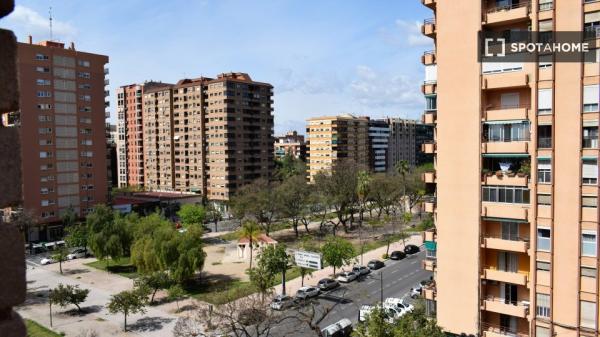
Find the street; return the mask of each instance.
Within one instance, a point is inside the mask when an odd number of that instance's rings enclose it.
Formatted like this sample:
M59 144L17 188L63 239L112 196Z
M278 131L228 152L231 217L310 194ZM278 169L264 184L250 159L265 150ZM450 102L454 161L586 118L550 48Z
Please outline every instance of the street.
M392 297L402 298L409 293L410 289L414 287L422 280L428 279L432 276L431 272L426 271L421 268L421 262L426 254L422 251L419 253L408 257L403 260L397 261L387 260L384 268L380 269L347 284L343 284L337 289L319 295L317 312L326 307L336 306L319 325L321 329L344 318L350 319L355 325L358 321L359 308L365 304L375 304L381 300L381 278L383 274L383 298ZM273 336L315 336L304 324L303 329L299 329L297 322L290 321L274 329Z

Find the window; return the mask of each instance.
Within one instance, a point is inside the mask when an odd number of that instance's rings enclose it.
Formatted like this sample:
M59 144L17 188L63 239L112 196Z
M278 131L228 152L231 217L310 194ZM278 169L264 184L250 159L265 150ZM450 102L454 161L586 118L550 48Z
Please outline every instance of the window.
M536 296L536 315L539 317L550 317L550 295L537 293Z
M520 104L520 97L519 93L503 93L505 94L501 94L501 108L504 109L518 108Z
M538 115L542 115L551 114L552 112L552 89L539 89L538 92Z
M528 204L530 202L529 189L523 187L503 186L482 186L482 192L483 196L482 197L483 201L491 202L512 203Z
M584 59L586 63L600 63L600 49L598 48L592 48L594 49L589 49L584 55Z
M538 67L541 69L549 68L552 67L553 62L553 58L552 54L547 54L543 55L539 55L538 58Z
M592 39L600 37L600 11L594 12L586 13L584 19L584 38L588 39Z
M551 337L549 328L540 326L536 326L535 335L537 337Z
M543 11L550 10L553 8L553 0L539 0L539 11Z
M590 159L584 158L582 166L582 184L592 185L597 184L598 172L597 159Z
M48 86L46 85L51 85L51 81L50 80L42 79L37 79L36 82L37 85Z
M47 110L52 109L52 105L50 104L38 104L37 107L41 110Z
M80 107L79 110L81 112L91 112L91 107L89 106L83 106L85 107Z
M540 251L550 251L551 249L551 232L550 228L546 228L538 227L537 230L537 250Z
M52 152L42 151L39 153L39 157L42 158L51 158L53 156Z
M537 194L537 204L540 205L551 205L551 195L549 194Z
M41 212L41 217L44 218L54 217L55 212Z
M86 83L82 84L79 84L79 89L91 89L91 85Z
M589 267L581 266L580 271L581 269L581 276L583 277L587 277L596 278L597 274L597 269L592 267Z
M36 71L38 72L45 73L49 73L50 71L51 70L47 67L36 67Z
M538 125L538 148L551 148L552 146L552 126L550 125Z
M550 262L540 261L536 261L536 270L539 271L550 271L551 266Z
M84 78L89 79L90 77L90 73L88 72L78 72L78 77L80 78Z
M91 124L91 118L87 117L81 117L80 119L80 123L87 124Z
M597 237L596 232L588 231L584 231L581 235L581 254L585 256L589 256L594 257L596 256L596 245Z
M585 148L598 148L598 127L596 126L585 126L585 124L583 128L582 141L582 147ZM597 120L595 123L597 124Z
M78 65L84 67L90 67L90 61L82 60L78 60Z
M594 329L596 324L596 302L580 301L580 324L582 327Z
M37 91L37 97L52 97L51 92L47 91Z
M582 207L595 208L597 208L597 197L595 196L582 196L582 201L581 199L582 205Z
M48 56L40 53L37 53L35 57L36 60L47 60L49 59Z
M551 183L551 160L549 159L538 159L537 172L537 176L539 184L540 183Z
M40 139L39 141L39 145L44 146L48 146L53 144L53 141L50 139Z
M599 112L600 89L600 85L588 85L584 87L583 108L583 112Z
M91 95L80 95L79 99L87 102L91 101Z
M435 95L431 95L429 96L425 96L426 102L426 109L429 111L433 111L437 110L437 96Z
M486 123L484 127L484 133L487 128L487 142L497 142L520 141L525 141L530 139L529 128L529 122L525 121L517 121L515 122L499 124L492 124Z

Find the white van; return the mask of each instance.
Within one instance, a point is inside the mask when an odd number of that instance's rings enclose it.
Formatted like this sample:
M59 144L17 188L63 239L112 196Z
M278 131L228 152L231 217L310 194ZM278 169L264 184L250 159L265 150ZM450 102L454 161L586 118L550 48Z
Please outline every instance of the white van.
M324 337L347 337L351 336L352 330L352 323L348 318L344 318L339 321L333 324L332 324L321 330L321 335Z

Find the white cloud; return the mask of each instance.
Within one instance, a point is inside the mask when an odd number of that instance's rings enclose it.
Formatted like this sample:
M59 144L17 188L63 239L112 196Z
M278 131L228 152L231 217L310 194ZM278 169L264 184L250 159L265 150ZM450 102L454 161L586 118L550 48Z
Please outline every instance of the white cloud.
M407 42L409 46L424 46L432 44L432 39L425 36L421 33L421 27L422 23L418 21L411 22L403 20L395 20L396 27L400 29L401 35L405 37L405 41Z
M25 34L37 36L37 40L41 40L50 36L49 19L48 15L43 15L30 8L21 5L17 5L14 10L6 19L6 23L10 28L15 30L19 34ZM73 39L77 32L73 26L66 22L57 19L53 17L52 25L53 37L56 39Z
M351 82L349 87L352 96L363 106L368 108L402 110L396 112L411 112L420 109L423 105L423 96L420 91L419 80L413 79L406 75L398 74L380 73L369 67L364 65L356 66L356 78Z

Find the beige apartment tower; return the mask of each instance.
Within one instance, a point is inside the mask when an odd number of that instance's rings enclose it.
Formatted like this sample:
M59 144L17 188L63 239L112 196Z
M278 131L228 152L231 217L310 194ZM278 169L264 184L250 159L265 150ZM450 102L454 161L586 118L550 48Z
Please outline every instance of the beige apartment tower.
M590 51L596 62L556 62L542 54L538 62L504 63L478 62L478 31L503 32L508 39L515 30L530 30L536 32L583 31L586 38L597 39L600 22L600 2L585 0L421 0L433 11L436 18L424 21L422 32L435 40L435 50L424 54L422 60L426 68L426 80L422 87L428 103L424 121L435 126L435 143L423 145L424 151L435 154L435 172L423 174L425 181L436 185L435 197L425 203L425 209L433 213L437 230L425 233L427 256L424 267L434 272L436 283L424 293L430 311L435 312L439 325L449 333L490 337L513 336L559 337L598 336L599 323L598 240L598 170L599 78L598 49Z
M213 78L184 79L175 84L154 85L143 90L143 120L144 176L146 189L194 192L204 194L209 201L226 201L235 193L236 189L258 178L269 178L274 171L273 148L273 92L270 84L253 81L247 73L225 73Z
M309 179L312 181L315 175L320 171L331 172L337 161L344 160L348 160L353 162L357 165L367 168L369 167L369 117L357 117L350 115L339 115L341 116L323 117L308 118L306 131L308 140L308 148L307 152L308 158Z

